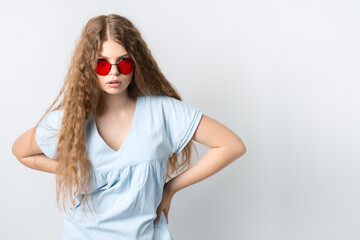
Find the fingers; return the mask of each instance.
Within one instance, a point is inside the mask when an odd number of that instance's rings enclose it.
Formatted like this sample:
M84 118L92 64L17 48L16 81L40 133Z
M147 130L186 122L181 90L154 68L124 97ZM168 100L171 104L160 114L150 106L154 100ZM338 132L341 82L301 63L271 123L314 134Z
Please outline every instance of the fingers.
M160 221L159 217L157 216L158 217L154 220L154 224L157 225Z
M154 222L154 226L157 226L159 222L155 220Z
M167 222L167 225L169 223L168 218L169 209L164 209L164 214L166 218Z
M161 214L159 219L158 217L154 220L154 224L156 225L160 222L161 216ZM165 215L165 217L168 225L169 222L168 219L168 215Z
M156 212L157 214L157 215L156 219L153 221L159 223L161 216L162 210L159 206Z
M164 213L164 215L166 219L168 225L169 222L168 217L169 209L162 209L158 208L157 212L157 216L155 220L154 219L154 224L156 225L160 222L162 214L163 211Z

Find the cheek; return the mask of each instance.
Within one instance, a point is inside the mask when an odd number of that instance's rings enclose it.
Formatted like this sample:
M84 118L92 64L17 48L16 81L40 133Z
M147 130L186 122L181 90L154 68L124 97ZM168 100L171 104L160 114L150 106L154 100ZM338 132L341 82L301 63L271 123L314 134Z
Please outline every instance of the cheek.
M133 78L134 72L131 73L123 76L123 81L131 82Z
M97 76L97 80L100 84L101 83L105 81L104 77L100 76Z
M102 87L106 81L104 77L98 76L97 77L97 85L100 87Z

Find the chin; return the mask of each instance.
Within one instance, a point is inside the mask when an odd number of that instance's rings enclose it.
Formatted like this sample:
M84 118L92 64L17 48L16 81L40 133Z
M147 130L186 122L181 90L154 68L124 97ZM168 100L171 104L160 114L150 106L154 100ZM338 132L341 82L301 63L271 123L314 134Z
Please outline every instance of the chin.
M111 95L116 95L121 94L127 91L127 85L124 90L123 86L120 86L116 88L112 88L107 86L104 88L102 88L103 92L108 94Z
M120 89L106 90L103 89L103 92L109 94L110 95L119 94L125 91L126 90Z

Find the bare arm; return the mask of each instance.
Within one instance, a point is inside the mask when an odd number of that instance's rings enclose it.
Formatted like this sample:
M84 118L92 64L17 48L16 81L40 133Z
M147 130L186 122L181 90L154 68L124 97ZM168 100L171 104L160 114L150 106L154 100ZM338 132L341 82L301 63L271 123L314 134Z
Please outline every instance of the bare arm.
M22 163L22 164L28 167L33 169L50 173L55 173L55 170L57 165L57 161L48 157L47 156L43 154L39 154L39 155L30 156L28 157L24 157L18 160Z
M55 173L57 162L55 159L52 159L43 154L36 142L35 137L35 128L31 128L16 139L12 147L12 152L15 157L24 165L28 167L33 169L50 173Z
M198 182L214 174L224 168L235 160L242 156L246 151L245 145L237 135L218 121L203 114L198 127L192 139L211 148L200 160L183 172L169 181L166 185L167 190L174 194L178 191L188 186Z

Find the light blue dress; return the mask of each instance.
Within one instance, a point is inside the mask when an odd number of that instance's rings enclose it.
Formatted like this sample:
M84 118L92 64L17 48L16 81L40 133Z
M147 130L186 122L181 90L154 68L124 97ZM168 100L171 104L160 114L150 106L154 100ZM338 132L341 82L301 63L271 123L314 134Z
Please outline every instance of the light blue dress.
M88 206L86 205L85 215L80 204L81 192L77 197L75 206L66 209L63 214L64 228L62 240L173 240L168 228L166 218L163 211L158 225L153 223L157 216L156 211L161 201L167 173L168 159L174 152L179 153L191 139L200 121L202 114L198 108L184 102L168 96L139 96L137 98L134 118L127 136L120 149L116 151L109 147L102 138L97 130L93 114L86 120L84 133L87 155L92 165L91 195L93 196L94 206L90 196L88 196L89 205L94 215L92 215ZM58 140L58 135L64 110L55 110L47 114L36 129L36 140L39 147L47 157L56 159L56 151Z

